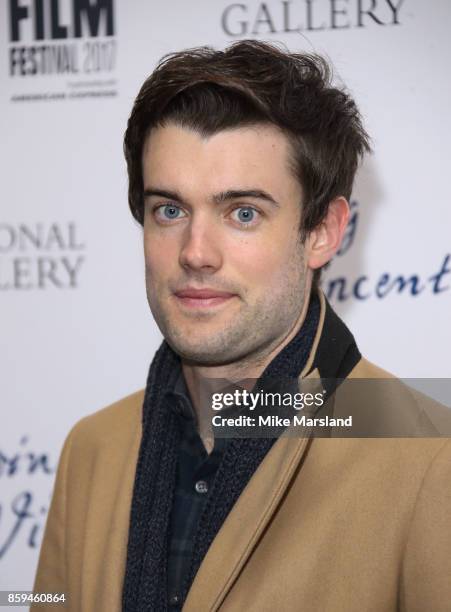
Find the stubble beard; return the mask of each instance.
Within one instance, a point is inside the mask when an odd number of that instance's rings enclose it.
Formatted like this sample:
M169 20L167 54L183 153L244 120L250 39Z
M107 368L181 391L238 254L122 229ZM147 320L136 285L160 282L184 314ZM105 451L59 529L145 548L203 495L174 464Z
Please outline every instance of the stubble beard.
M146 270L146 283L148 302L155 320L164 338L175 352L185 361L197 366L217 366L238 363L242 366L264 362L266 356L284 340L293 329L298 320L306 298L306 279L304 271L304 254L302 247L285 270L281 272L277 287L268 286L266 292L252 304L246 301L246 292L232 299L240 301L240 308L233 310L224 326L207 334L205 327L209 327L209 320L213 322L216 315L201 313L197 316L188 316L186 324L177 321L157 296L158 292L152 286L150 275Z

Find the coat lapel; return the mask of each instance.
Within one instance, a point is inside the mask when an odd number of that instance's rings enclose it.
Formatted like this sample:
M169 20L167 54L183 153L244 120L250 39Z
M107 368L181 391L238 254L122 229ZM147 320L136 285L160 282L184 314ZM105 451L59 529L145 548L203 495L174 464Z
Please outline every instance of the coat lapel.
M281 438L276 442L251 479L228 516L209 549L198 571L183 608L183 612L197 612L201 610L217 610L240 572L277 507L287 488L296 469L305 453L308 446L309 438Z

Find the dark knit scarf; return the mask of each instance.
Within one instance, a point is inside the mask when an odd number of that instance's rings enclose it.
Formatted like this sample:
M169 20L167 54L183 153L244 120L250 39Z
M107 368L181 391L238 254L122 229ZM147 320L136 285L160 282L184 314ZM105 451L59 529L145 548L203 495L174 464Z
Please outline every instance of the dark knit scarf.
M122 600L124 612L162 612L168 610L167 579L167 566L170 516L176 482L176 469L180 437L179 423L174 412L168 404L171 400L167 390L172 387L180 367L180 359L164 341L156 354L150 367L143 406L143 431L136 472L131 509L127 558ZM205 554L239 496L265 456L275 442L274 438L266 439L237 438L229 441L211 487L196 533L190 570L182 596L184 601ZM300 331L267 367L259 382L267 378L296 378L302 370L309 355L319 318L319 300L315 295L311 300L306 318Z

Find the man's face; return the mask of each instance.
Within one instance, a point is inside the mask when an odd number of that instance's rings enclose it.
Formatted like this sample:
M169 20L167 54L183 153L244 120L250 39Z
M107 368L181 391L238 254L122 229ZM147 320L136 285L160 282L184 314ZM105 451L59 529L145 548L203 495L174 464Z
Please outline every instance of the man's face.
M152 313L163 335L175 351L184 359L198 365L217 365L263 358L283 342L298 322L305 298L306 281L309 275L299 234L302 190L289 168L289 143L285 136L273 126L261 125L222 131L206 139L194 131L169 124L152 130L144 146L142 159L145 196L144 239L147 296Z

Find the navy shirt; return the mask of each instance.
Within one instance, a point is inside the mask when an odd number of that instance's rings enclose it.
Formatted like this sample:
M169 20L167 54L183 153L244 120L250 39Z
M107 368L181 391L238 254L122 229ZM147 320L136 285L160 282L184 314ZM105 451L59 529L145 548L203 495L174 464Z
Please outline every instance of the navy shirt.
M171 404L178 417L181 428L181 439L177 463L176 482L170 527L170 535L168 551L168 587L169 605L173 610L181 609L181 597L184 581L188 575L194 540L199 520L207 498L209 489L216 473L225 450L228 440L223 438L215 438L213 450L208 454L198 433L196 416L192 406L182 371L180 373L173 389L167 392L171 397Z

